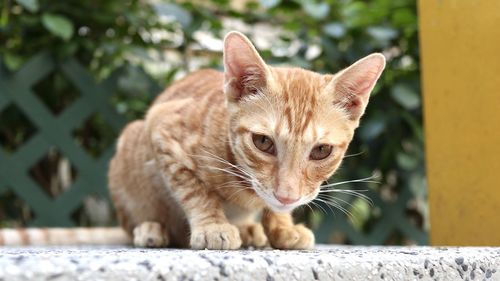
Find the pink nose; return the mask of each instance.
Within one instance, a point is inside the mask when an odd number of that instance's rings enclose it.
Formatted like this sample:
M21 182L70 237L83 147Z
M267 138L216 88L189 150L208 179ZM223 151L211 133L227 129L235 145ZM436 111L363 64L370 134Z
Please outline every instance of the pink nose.
M275 193L274 194L274 195L278 201L285 205L294 203L298 201L298 198L289 198L291 197L280 196Z

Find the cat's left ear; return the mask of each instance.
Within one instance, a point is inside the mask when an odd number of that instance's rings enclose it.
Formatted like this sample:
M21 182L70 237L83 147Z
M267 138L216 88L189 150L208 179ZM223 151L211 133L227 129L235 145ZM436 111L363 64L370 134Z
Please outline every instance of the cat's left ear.
M374 53L359 60L349 67L337 74L332 81L332 85L335 96L334 104L346 110L351 120L356 122L356 126L364 112L369 99L370 94L385 67L385 57L379 53Z
M258 53L255 48L247 37L241 33L233 31L227 34L224 40L224 49L223 53L224 57L224 83L225 91L228 101L232 102L236 102L245 96L254 93L258 90L266 86L266 82L268 69L265 63Z

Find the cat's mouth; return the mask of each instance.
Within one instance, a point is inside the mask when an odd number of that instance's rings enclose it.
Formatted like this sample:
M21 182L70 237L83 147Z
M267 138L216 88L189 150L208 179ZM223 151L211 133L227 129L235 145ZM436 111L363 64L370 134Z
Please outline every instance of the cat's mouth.
M308 200L306 198L302 198L295 202L290 204L286 204L282 203L272 195L271 195L266 192L259 186L253 186L253 190L256 192L259 197L263 199L263 200L270 209L276 212L289 212L298 207L302 205L307 203Z

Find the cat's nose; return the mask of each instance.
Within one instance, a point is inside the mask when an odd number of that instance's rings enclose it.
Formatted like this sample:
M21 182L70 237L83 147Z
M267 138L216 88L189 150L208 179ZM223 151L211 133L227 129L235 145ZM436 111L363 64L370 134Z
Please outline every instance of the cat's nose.
M287 205L288 204L292 204L298 201L298 198L294 198L283 196L277 195L279 194L274 193L274 195L277 200L283 204Z

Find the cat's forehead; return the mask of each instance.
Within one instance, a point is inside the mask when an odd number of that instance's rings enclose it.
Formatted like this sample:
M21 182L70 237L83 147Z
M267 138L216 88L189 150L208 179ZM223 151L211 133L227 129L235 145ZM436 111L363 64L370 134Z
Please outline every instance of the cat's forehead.
M283 115L275 120L273 135L278 138L287 143L295 142L307 144L321 143L338 144L344 143L349 133L348 128L343 121L343 119L340 115L330 114L324 118L320 116L314 116L309 118L299 115L292 119L291 127L290 122L287 117Z
M325 76L309 71L297 68L275 68L271 87L270 91L273 91L279 113L278 123L276 123L276 133L282 135L292 135L296 137L300 137L306 140L315 141L320 138L327 136L329 131L337 131L337 122L329 122L335 119L340 121L342 116L333 111L333 100L332 96L325 93L328 84L331 80L331 76Z
M299 68L287 68L272 68L272 77L270 86L274 88L273 90L277 91L282 94L294 94L289 98L295 99L299 101L308 96L317 95L324 89L326 85L331 79L331 75L323 75L307 70Z

